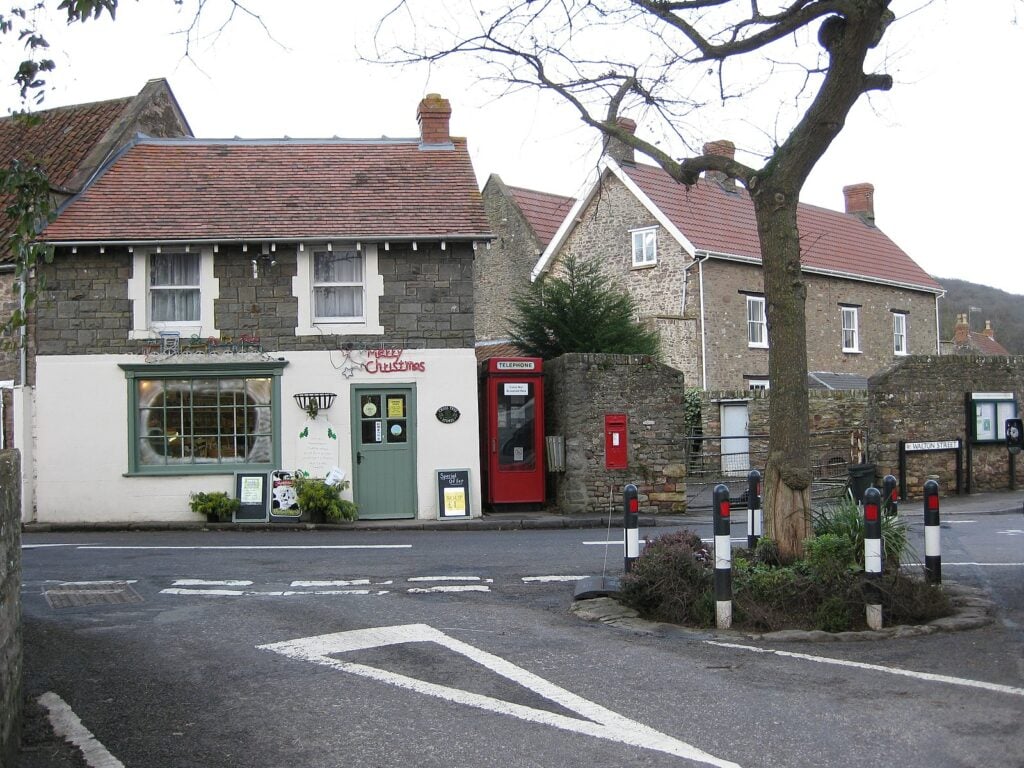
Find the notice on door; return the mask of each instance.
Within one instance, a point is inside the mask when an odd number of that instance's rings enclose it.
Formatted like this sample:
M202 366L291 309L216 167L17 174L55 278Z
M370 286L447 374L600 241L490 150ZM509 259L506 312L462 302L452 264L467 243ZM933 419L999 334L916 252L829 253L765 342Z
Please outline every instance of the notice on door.
M440 519L469 517L471 513L470 490L470 473L469 469L436 470L438 511L438 515Z

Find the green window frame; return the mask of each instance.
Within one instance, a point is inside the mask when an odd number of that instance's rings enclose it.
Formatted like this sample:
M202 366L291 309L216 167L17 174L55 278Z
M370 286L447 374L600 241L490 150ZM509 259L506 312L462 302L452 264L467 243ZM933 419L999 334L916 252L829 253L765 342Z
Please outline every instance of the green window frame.
M125 371L128 393L128 475L166 475L229 474L241 471L268 471L280 468L281 400L281 377L285 360L265 363L163 364L128 364L119 366Z

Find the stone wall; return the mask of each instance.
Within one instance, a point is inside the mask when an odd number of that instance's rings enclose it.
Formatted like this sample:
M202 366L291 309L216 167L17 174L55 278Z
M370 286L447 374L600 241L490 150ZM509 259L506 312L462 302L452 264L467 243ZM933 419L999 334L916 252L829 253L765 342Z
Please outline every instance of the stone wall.
M900 441L935 441L960 440L963 446L964 474L972 477L971 492L1009 489L1009 455L1004 442L970 444L968 394L974 392L1013 393L1020 409L1024 404L1024 357L921 356L904 359L870 379L867 426L871 447L871 461L876 462L878 475L892 474L898 476ZM927 475L938 475L941 495L956 493L955 452L908 453L907 486L902 492L911 498L920 497ZM1015 459L1015 481L1018 488L1024 487L1024 455Z
M761 266L710 257L698 265L640 201L617 178L607 175L599 193L581 214L578 226L572 231L559 255L559 260L572 253L579 259L597 258L609 279L625 288L637 303L641 318L655 324L662 336L662 360L683 372L689 384L712 390L747 388L749 380L768 378L768 348L749 347L747 333L747 295L764 295ZM935 294L829 276L804 274L807 287L807 330L809 370L869 375L893 362L893 312L906 314L909 351L913 354L933 354L937 351ZM657 232L657 263L638 267L633 266L630 231L653 226ZM858 307L859 352L843 353L840 304ZM700 328L702 301L708 326ZM706 366L700 359L706 351Z
M514 315L514 295L529 288L531 270L536 263L541 251L535 235L512 197L511 193L498 176L492 175L484 186L482 200L495 239L489 248L481 247L478 252L474 273L474 286L476 302L475 331L477 340L507 339L509 334L507 319Z
M20 596L21 566L19 475L21 470L17 451L0 451L0 765L12 765L20 737L21 708L22 646Z
M609 507L621 513L622 491L627 483L636 483L640 492L641 511L648 513L677 513L685 511L685 468L683 462L685 427L683 374L644 356L592 354L569 354L545 363L546 434L565 436L566 472L551 474L554 486L553 501L563 513L607 513ZM605 470L604 416L621 412L627 416L627 470Z
M808 430L812 435L811 446L812 470L815 478L832 477L838 472L843 475L846 463L858 463L857 445L851 445L851 434L863 433L868 403L867 391L844 391L810 390ZM762 471L768 447L770 390L721 390L701 393L701 427L705 436L718 436L722 434L721 417L721 404L746 401L747 406L751 467ZM720 440L708 439L703 447L705 451L717 454L720 450Z
M437 243L422 243L415 252L408 243L394 243L378 249L378 269L384 280L384 292L379 304L379 318L386 335L296 336L298 302L291 283L297 272L297 248L277 247L274 266L261 262L254 278L251 252L243 252L241 245L224 245L214 256L214 275L219 281L219 294L214 304L214 324L223 337L258 336L265 351L306 351L350 345L376 346L382 343L399 348L472 348L474 344L473 317L473 249L467 244L451 243L442 251ZM60 248L52 264L39 267L46 277L46 289L38 302L32 332L35 353L43 355L141 353L149 342L129 339L133 307L128 292L128 280L132 275L132 255L124 248L107 248L103 254L97 248L79 248L77 254Z

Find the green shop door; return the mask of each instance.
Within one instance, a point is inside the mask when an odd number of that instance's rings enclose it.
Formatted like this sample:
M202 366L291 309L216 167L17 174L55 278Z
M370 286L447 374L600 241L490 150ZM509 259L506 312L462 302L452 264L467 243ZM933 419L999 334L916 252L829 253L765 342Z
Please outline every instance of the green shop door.
M352 411L354 468L353 491L360 519L416 518L415 391L414 387L369 388L352 387Z

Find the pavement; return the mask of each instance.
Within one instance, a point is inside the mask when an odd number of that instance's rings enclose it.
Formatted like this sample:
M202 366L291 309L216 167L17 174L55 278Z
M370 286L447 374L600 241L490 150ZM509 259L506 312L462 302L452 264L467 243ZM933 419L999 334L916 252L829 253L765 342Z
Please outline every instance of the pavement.
M25 533L74 531L85 532L136 530L455 530L497 531L501 530L605 528L622 526L622 510L617 506L612 512L609 524L609 514L563 514L556 508L543 511L511 512L485 512L482 516L464 519L431 520L419 519L389 520L365 520L328 524L282 522L264 523L212 523L204 521L155 522L68 523L30 522L22 524ZM948 496L940 498L940 516L1024 513L1024 489ZM685 514L669 515L639 515L639 527L676 527L706 522L712 518L709 510L703 510ZM923 500L900 502L899 512L902 517L924 516ZM733 512L745 514L745 509L734 508Z

